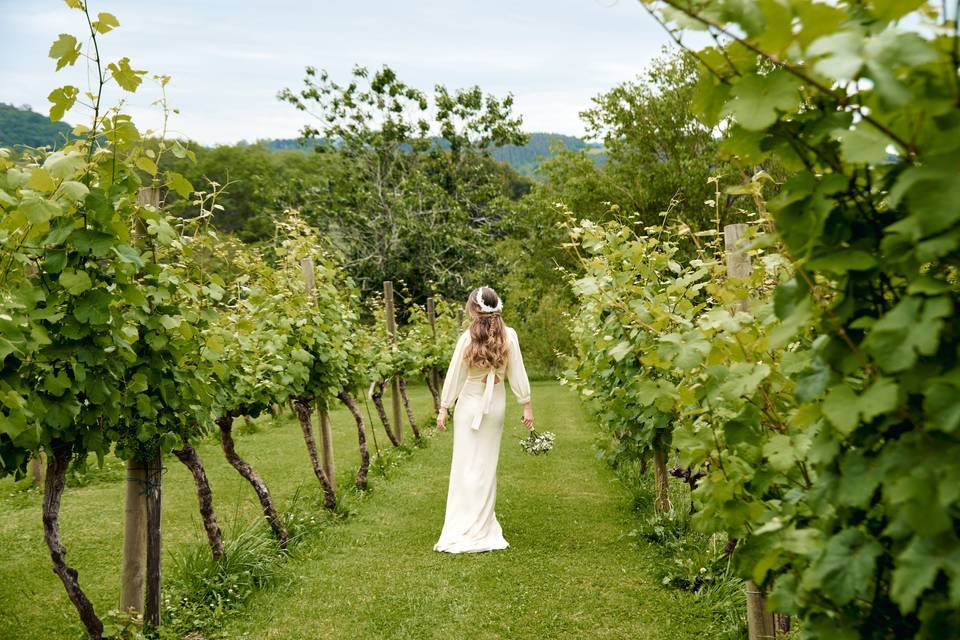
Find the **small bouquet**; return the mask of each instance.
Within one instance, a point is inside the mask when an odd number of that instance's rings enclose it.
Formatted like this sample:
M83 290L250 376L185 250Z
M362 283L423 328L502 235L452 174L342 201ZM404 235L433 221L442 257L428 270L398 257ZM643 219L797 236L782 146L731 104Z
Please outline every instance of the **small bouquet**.
M554 447L555 435L553 432L538 432L532 429L527 438L519 441L521 448L527 453L533 455L538 455L548 453Z

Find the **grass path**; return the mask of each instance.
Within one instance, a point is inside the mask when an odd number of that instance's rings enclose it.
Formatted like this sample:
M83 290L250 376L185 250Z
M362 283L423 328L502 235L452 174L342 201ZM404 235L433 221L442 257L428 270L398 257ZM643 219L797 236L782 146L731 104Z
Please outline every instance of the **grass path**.
M525 456L516 442L524 433L515 401L508 397L508 418L499 469L497 514L512 548L490 553L452 556L431 551L442 526L453 434L438 434L390 473L389 482L372 475L373 492L350 502L356 512L344 522L323 531L284 568L280 584L254 596L247 607L231 617L222 637L247 640L344 638L422 639L622 638L684 640L697 637L709 614L689 593L663 588L651 576L654 551L623 536L637 525L625 489L592 454L593 427L587 423L575 396L555 383L534 383L534 400L539 428L557 433L557 449L546 457ZM42 539L39 495L17 492L9 479L0 483L0 639L76 640L77 617L51 567ZM123 483L117 479L66 491L61 518L69 562L79 570L81 583L100 613L116 606L122 537ZM311 473L299 428L291 417L279 425L238 437L238 449L264 477L282 510L298 491L314 500L320 491ZM171 567L171 553L204 540L189 471L171 459L164 482L164 571ZM224 460L215 440L198 447L210 477L219 516L228 537L239 524L260 517L254 493ZM339 486L350 487L356 463L355 431L345 410L333 413ZM412 390L417 414L425 422L432 410L425 388ZM380 445L387 441L378 425Z
M573 394L553 383L534 384L534 401L539 427L557 433L557 448L548 456L534 457L523 454L516 442L523 433L516 405L508 398L508 416L499 468L497 514L511 547L503 551L452 556L431 551L442 525L452 442L451 433L435 435L428 446L403 465L344 526L331 529L297 566L286 587L263 592L253 600L250 612L233 620L227 637L286 640L331 638L437 639L608 638L691 639L706 625L699 604L687 593L663 588L650 578L651 553L628 542L624 535L636 525L626 493L610 471L593 457L590 445L593 435Z

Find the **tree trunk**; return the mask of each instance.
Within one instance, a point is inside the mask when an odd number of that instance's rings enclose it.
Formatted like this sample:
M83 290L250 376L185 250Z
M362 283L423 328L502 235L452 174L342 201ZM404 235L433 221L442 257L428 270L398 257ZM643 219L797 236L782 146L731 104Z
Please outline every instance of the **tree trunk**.
M393 430L383 404L382 400L384 389L384 381L381 380L373 384L370 396L377 410L377 412L390 441L396 447L400 447L400 442L397 438Z
M654 456L654 469L656 493L655 504L657 513L666 513L670 511L671 505L669 498L668 487L668 477L666 465L666 454L664 450L658 447L655 451Z
M419 440L421 436L416 423L416 419L406 390L406 379L402 376L397 376L398 384L401 396L411 429L414 433L414 437Z
M440 409L440 391L438 387L438 377L435 369L431 367L422 370L427 386L431 393L433 400L435 413L439 413Z
M184 442L183 448L172 452L191 471L196 485L199 508L204 527L206 531L213 558L215 562L224 556L224 546L221 530L218 525L214 511L212 493L202 462L197 452L188 442Z
M228 415L217 418L216 422L221 431L221 442L223 450L228 461L253 487L258 496L266 519L279 543L280 548L286 550L289 540L289 536L275 508L267 486L253 468L237 454L232 436L232 427L233 417Z
M146 487L146 584L144 610L144 622L155 628L160 626L161 618L161 561L162 555L161 540L162 490L162 456L159 450L149 462Z
M305 398L299 397L294 400L294 406L303 434L313 471L320 483L324 494L324 507L333 510L336 506L336 498L335 489L331 480L327 475L321 464L317 450L312 428L310 405L309 400Z
M357 425L359 449L360 450L361 462L356 479L356 486L361 489L366 489L370 458L366 442L366 438L364 422L362 415L352 395L345 388L338 393L338 397L354 416Z
M76 608L90 640L101 640L104 627L102 621L97 617L92 604L80 587L78 580L78 572L66 563L66 551L60 538L59 515L61 500L65 485L67 469L71 458L71 447L61 442L54 441L47 452L47 471L45 480L42 516L45 541L50 551L54 573L61 579L69 598Z

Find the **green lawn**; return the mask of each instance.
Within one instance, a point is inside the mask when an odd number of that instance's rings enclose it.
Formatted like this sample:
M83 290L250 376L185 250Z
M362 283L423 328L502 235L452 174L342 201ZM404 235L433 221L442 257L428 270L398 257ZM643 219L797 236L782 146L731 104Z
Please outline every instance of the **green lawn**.
M279 584L254 596L246 608L231 618L224 637L260 639L375 638L613 638L690 639L707 626L708 611L688 593L664 588L652 579L652 563L660 562L653 547L639 546L624 534L637 526L627 494L611 472L594 458L590 444L594 433L572 393L552 382L533 383L538 427L557 433L557 449L546 457L526 457L516 443L523 434L517 405L510 399L499 474L497 514L512 548L503 551L455 556L431 551L442 524L450 460L451 433L439 434L390 473L389 482L372 474L373 492L364 500L351 500L355 514L310 541L285 568ZM73 609L52 572L42 539L38 496L17 495L10 480L0 482L0 549L0 638L75 639L78 627ZM123 483L107 482L66 491L61 520L69 559L100 612L113 607L117 602L123 507ZM282 425L238 438L238 449L263 475L282 508L299 491L315 495L320 491L310 469L299 429L290 417ZM164 480L164 554L204 539L189 472L172 458ZM225 462L215 441L200 447L214 491L219 516L228 536L235 524L260 516L253 491ZM350 486L357 458L353 425L345 411L334 413L339 486ZM423 423L430 423L430 400L424 388L413 389L415 405Z

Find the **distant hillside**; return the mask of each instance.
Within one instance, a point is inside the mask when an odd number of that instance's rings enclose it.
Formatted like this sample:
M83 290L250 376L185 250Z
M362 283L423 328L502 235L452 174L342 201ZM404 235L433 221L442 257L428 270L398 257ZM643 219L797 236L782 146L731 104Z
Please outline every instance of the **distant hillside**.
M69 137L72 127L64 122L52 123L47 116L35 112L26 107L21 107L0 103L0 145L5 146L21 145L36 146L50 145L59 146ZM519 173L526 176L532 176L542 160L553 155L549 148L555 143L574 151L586 149L598 164L605 162L605 154L601 145L597 143L588 143L576 137L562 134L537 132L529 134L529 142L524 146L508 145L491 149L491 156L510 165ZM257 142L270 150L305 150L296 139L268 139ZM239 145L250 144L242 141Z
M598 143L588 143L576 137L562 134L537 132L530 134L528 143L522 146L510 145L494 148L490 154L495 158L510 165L523 175L532 176L542 160L552 156L551 147L558 144L572 151L587 150L594 158L595 162L602 163L605 159L602 145Z
M529 142L524 146L510 145L495 148L491 150L491 155L496 159L510 165L519 173L526 176L533 176L535 170L542 160L554 155L550 149L555 143L574 151L586 149L594 158L597 163L601 163L605 160L602 145L595 143L588 143L576 137L563 134L536 132L529 134ZM272 150L304 149L296 139L266 139L257 142Z
M54 146L60 146L67 139L71 137L72 126L62 122L52 123L47 116L32 111L28 106L18 107L0 102L0 146L25 145L35 147L47 145Z

